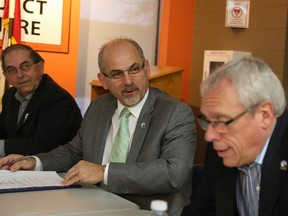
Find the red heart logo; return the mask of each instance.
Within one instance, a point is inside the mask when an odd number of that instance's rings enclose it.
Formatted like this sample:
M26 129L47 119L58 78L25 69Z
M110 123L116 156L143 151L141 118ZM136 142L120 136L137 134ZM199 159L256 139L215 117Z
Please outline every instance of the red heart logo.
M236 17L237 18L242 16L243 12L241 8L237 7L233 8L231 12L233 17Z
M234 9L234 13L236 16L241 12L240 9Z

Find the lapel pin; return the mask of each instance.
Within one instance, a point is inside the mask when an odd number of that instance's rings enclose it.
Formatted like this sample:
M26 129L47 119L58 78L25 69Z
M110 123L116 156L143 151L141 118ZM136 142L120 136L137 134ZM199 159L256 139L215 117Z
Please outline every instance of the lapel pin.
M286 171L287 169L287 161L284 160L280 162L280 169Z
M26 122L29 116L29 113L26 113L24 118L24 122Z
M146 126L146 125L143 121L141 124L141 128L145 128Z

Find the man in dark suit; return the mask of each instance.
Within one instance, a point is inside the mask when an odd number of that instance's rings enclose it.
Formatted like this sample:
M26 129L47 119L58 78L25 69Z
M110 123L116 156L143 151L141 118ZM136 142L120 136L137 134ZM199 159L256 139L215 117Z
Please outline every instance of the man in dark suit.
M210 143L206 155L204 175L201 182L192 196L191 203L183 209L182 216L209 216L213 215L222 216L231 216L235 215L246 216L288 216L288 174L287 170L288 152L288 113L285 109L286 103L283 87L276 76L266 63L256 57L250 56L229 63L220 68L201 84L201 111L204 115L198 118L200 124L205 131L205 139Z
M44 70L44 59L35 51L31 47L21 44L17 44L9 47L4 50L1 56L3 73L8 82L12 85L5 93L2 100L2 111L0 115L0 156L11 154L18 154L31 155L43 152L47 152L71 140L76 134L80 126L82 119L80 111L75 101L71 95L52 80L52 78L46 74L43 74Z
M36 158L39 158L44 170L68 171L64 179L64 185L70 185L78 182L92 184L101 183L102 187L136 203L142 208L149 209L151 200L158 199L165 199L168 203L170 216L180 215L183 206L189 203L189 198L191 194L191 174L196 144L195 124L191 108L186 104L169 96L159 89L149 87L148 79L150 71L149 63L145 58L141 47L133 40L126 38L120 38L109 41L101 48L98 58L99 67L101 72L98 77L105 89L109 89L110 93L100 97L91 103L84 117L83 123L76 137L69 143L45 154L38 154ZM129 150L124 162L112 161L110 156L113 149L118 143L112 144L120 123L119 115L126 107L130 112L129 123L130 135L126 135L122 140L129 138ZM29 159L10 166L10 170L39 168L34 159ZM12 155L0 160L0 165L19 157L19 155Z

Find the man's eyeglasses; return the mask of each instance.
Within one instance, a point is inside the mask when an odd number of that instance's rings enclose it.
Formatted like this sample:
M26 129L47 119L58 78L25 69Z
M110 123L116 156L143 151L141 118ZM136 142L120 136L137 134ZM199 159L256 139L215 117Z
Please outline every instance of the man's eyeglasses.
M209 124L219 133L224 133L228 132L228 128L227 126L244 115L244 114L248 112L248 110L244 110L244 111L232 118L226 121L210 121L206 119L206 117L200 114L197 118L197 122L198 122L202 129L206 131L209 125Z
M4 72L8 75L11 76L13 76L17 74L17 70L19 69L23 72L26 72L30 70L34 63L35 64L37 63L35 62L30 63L28 62L24 62L20 64L18 68L13 66L8 66L5 70Z
M109 78L113 80L119 80L123 78L124 77L124 73L126 70L131 77L136 77L143 68L144 70L145 64L145 62L144 61L142 65L140 65L136 63L130 66L128 69L124 70L112 70L109 74L103 73L104 76Z

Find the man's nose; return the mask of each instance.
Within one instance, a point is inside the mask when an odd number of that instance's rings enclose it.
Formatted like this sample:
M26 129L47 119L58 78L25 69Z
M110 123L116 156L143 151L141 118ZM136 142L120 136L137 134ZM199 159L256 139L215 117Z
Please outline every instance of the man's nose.
M123 75L123 79L125 83L126 84L131 85L129 84L133 83L133 79L128 72L129 71L124 71Z
M23 73L24 74L22 70L20 68L16 68L16 71L17 77L23 77Z
M211 142L220 140L221 138L221 137L220 133L217 132L211 124L209 124L205 133L205 139L207 142Z

